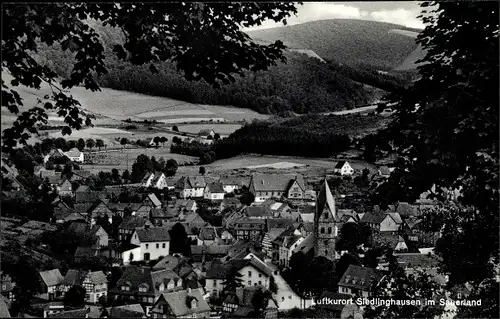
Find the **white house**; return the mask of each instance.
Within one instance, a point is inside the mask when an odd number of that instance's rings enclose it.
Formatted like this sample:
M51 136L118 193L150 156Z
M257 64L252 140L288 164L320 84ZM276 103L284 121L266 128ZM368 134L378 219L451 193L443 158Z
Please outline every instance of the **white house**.
M64 154L72 161L82 163L84 162L84 153L77 149L77 148L73 148Z
M130 244L140 246L140 255L139 260L145 260L143 261L153 260L157 260L161 256L165 256L169 255L169 250L170 240L169 229L164 227L148 227L143 229L136 229L134 233L131 238Z
M144 177L141 183L141 186L146 187L151 187L159 189L169 188L165 174L160 172L155 172L157 173L147 173Z
M295 236L287 236L284 238L282 246L279 247L279 262L280 266L284 267L288 267L289 263L289 261L294 251L304 240L303 236L297 235L293 235Z
M221 182L214 182L206 185L205 190L204 188L204 193L203 197L206 199L213 200L222 200L224 199L224 195L225 193Z
M245 287L262 286L267 289L269 288L269 281L273 271L263 262L259 258L252 256L251 258L243 259L234 259L224 264L214 264L207 272L205 284L205 291L214 295L219 295L224 288L224 282L234 266L241 276L242 284Z
M374 269L355 265L349 265L348 269L347 269L338 283L339 293L350 294L354 296L357 291L359 291L363 297L369 297L370 291L374 283L378 283L382 278L382 274L378 271Z
M202 129L204 130L200 130L200 132L198 134L199 137L208 138L210 135L213 138L215 135L215 131L211 129Z
M200 176L188 177L182 176L176 184L175 192L179 198L200 197L204 197L204 192L206 185L204 177Z
M124 265L128 265L130 262L141 261L143 260L143 256L141 253L141 246L137 245L129 244L130 245L122 246L121 253L121 258Z
M45 164L51 159L56 159L66 157L67 159L67 155L60 149L53 149L44 157L43 162Z
M347 161L340 161L335 165L334 170L335 173L341 173L339 174L343 176L345 175L349 176L353 174L354 172L354 170Z

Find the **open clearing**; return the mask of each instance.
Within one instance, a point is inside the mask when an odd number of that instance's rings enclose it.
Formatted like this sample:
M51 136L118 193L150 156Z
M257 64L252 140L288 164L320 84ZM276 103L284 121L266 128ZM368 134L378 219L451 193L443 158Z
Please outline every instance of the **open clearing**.
M268 168L283 169L287 169L292 168L305 166L307 164L302 164L286 162L276 162L278 163L259 165L249 166L245 168L251 169L262 168Z
M168 98L160 97L102 88L100 92L91 92L82 87L75 87L68 92L81 103L81 108L96 116L95 124L112 124L128 118L140 121L147 119L161 120L167 123L175 123L215 119L222 121L251 121L255 118L264 119L270 117L248 109L242 109L230 106L205 105L186 102ZM19 110L22 112L37 105L37 100L47 94L51 94L51 90L46 83L42 83L40 90L29 88L21 85L15 88L23 100L23 107ZM11 124L15 118L6 108L2 108L2 124ZM57 125L63 122L54 113L49 113L50 121ZM9 74L2 71L2 78L9 86L13 76Z
M198 134L201 130L206 129L210 129L214 130L214 132L218 133L221 135L228 135L232 133L238 129L242 126L238 124L190 124L188 125L179 125L178 127L180 132L185 132L189 133Z

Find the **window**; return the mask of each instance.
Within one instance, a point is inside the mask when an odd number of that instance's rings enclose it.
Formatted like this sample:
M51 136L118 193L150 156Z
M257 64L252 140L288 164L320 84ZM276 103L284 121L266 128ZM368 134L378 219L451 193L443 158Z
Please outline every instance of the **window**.
M262 278L262 274L259 273L258 277L261 278Z
M328 227L328 234L331 234L332 232L332 228L330 227Z
M248 285L251 286L251 281L248 281Z
M257 283L254 283L254 286L257 286Z
M217 284L215 279L213 282L213 287L216 287Z
M5 291L7 289L5 284L2 285L2 290Z
M282 299L283 302L285 299L285 297L280 298Z
M325 256L329 255L328 254L328 250L325 250Z
M164 243L162 243L162 248L166 248L166 244Z
M262 285L262 282L260 281L257 283L260 285Z
M324 214L324 218L327 219L329 218L328 213L329 212L325 212Z
M288 300L289 298L291 301L292 297L293 296L288 296Z
M156 249L159 249L159 243L156 244Z
M325 228L323 227L322 226L320 231L322 235L323 234L325 233Z
M248 271L248 276L251 277L252 275L251 271Z
M148 249L149 248L149 244L145 244L145 248Z

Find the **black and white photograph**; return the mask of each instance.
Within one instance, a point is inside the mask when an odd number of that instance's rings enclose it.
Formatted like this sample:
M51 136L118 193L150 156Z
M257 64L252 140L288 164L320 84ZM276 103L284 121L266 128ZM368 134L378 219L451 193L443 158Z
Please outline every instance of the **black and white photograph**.
M499 1L457 0L453 1L244 2L11 2L1 3L1 79L0 318L263 318L267 319L312 318L368 319L403 318L449 319L500 318L499 83Z

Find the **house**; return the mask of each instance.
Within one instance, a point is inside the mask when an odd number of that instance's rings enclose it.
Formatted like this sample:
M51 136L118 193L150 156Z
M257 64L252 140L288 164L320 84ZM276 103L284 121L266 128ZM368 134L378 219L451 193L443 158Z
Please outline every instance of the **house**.
M261 242L265 232L266 221L263 219L253 219L246 217L244 217L237 220L233 225L236 239L240 240L256 242Z
M126 318L130 319L135 318L147 318L144 310L141 305L137 303L138 304L131 304L120 306L108 307L103 309L100 313L99 318Z
M243 186L247 186L249 185L249 181L245 178L240 177L236 176L221 176L219 180L219 181L222 185L225 193L233 193L238 190L241 190Z
M237 271L241 276L242 283L243 287L261 286L267 289L269 288L269 280L272 275L272 270L263 262L257 257L252 255L250 258L244 259L232 259L226 263L213 263L210 269L207 270L205 281L205 289L207 293L210 293L217 297L224 288L224 283L228 275L233 271Z
M65 153L60 149L53 149L44 157L43 161L44 165L50 160L51 160L55 163L59 163L59 161L64 161L65 159L67 160L69 159Z
M381 247L390 249L396 253L408 251L408 247L405 241L402 236L391 234L393 233L382 232L384 233L377 233L373 235L373 245L377 247Z
M279 256L278 254L279 260L278 265L285 268L289 266L289 261L292 255L294 250L299 246L302 241L304 241L304 237L300 235L284 236L281 235L277 238L283 238L283 240L279 248Z
M231 232L223 227L218 227L217 226L216 231L218 235L219 241L221 245L228 245L233 244L236 240L232 233Z
M348 268L342 276L338 284L339 293L348 294L355 296L356 292L360 292L363 297L368 297L374 285L378 283L383 278L382 273L374 269L350 264Z
M143 256L141 253L141 247L140 245L128 244L126 243L121 245L118 251L121 261L123 265L127 265L131 263L132 262L142 261L143 260Z
M173 271L168 269L152 270L148 267L128 266L124 271L122 276L117 282L116 286L109 290L109 300L120 300L124 302L139 302L145 309L146 316L148 316L151 309L160 296L164 293L182 290L183 280Z
M245 318L252 317L256 318L258 315L258 309L256 309L252 301L256 293L264 293L263 287L244 287L246 288L239 287L233 292L228 294L223 301L223 313L225 317L236 318ZM278 305L272 298L268 298L266 307L263 311L264 318L278 318Z
M89 216L90 224L93 225L95 224L98 218L107 217L110 224L111 222L112 224L112 218L114 214L114 213L108 206L109 200L105 200L99 199L92 204L94 204L89 210Z
M39 298L52 301L52 300L63 297L62 293L60 289L62 283L63 283L64 278L60 273L59 269L54 269L52 270L39 272L39 276L41 280L40 282L41 286L41 292L38 296Z
M381 166L378 170L378 175L382 177L387 178L389 177L392 171L391 170L388 166Z
M71 179L71 181L83 181L92 176L92 172L88 170L74 170Z
M99 298L103 297L106 298L108 289L108 281L105 274L101 271L93 271L93 272L76 269L70 269L66 274L63 281L61 289L66 292L73 286L79 286L85 288L86 291L85 302L94 304L99 302Z
M224 194L225 194L222 183L218 182L211 182L213 183L208 183L205 188L204 191L203 197L206 199L213 200L223 200L224 198Z
M149 220L141 217L135 216L127 216L123 218L122 223L118 226L119 240L124 241L130 241L130 238L133 234L136 229L140 229L148 227L152 227L153 225Z
M195 262L208 262L213 260L217 258L222 258L226 256L229 251L231 247L230 245L214 245L210 246L206 245L191 245L191 256Z
M347 161L340 161L335 165L334 170L334 172L343 176L349 176L354 174L354 170Z
M249 206L244 208L242 212L244 216L248 217L250 219L269 219L274 217L274 215L272 211L269 207L263 206Z
M213 144L214 140L210 138L206 138L199 136L192 140L192 142L201 144L208 145Z
M141 182L141 186L144 187L150 187L158 189L161 189L168 188L168 184L167 179L165 174L161 172L148 172L150 173L146 173Z
M173 208L174 212L181 213L193 213L197 211L198 206L195 200L176 200L174 205Z
M149 219L153 225L158 227L163 225L165 223L172 220L179 215L175 213L175 212L172 207L162 207L160 208L152 208L150 211Z
M204 196L204 190L206 186L205 180L203 176L198 176L190 177L182 176L176 184L175 192L178 198L198 198Z
M211 129L203 129L199 131L198 136L204 138L209 138L209 136L213 138L215 134L215 131Z
M81 263L83 262L92 260L100 257L100 250L101 249L97 248L82 246L78 246L73 256L74 261L77 263Z
M211 226L207 226L209 227L204 227L200 229L197 238L197 245L201 246L202 245L206 245L208 246L217 244L218 237L218 233L216 231L215 227Z
M61 196L71 196L73 195L72 186L71 182L69 180L65 179L64 179L56 186L56 190L60 197Z
M284 197L290 199L302 199L306 190L303 176L299 174L291 175L293 174L253 174L250 181L249 190L255 197L255 202L262 202L267 199Z
M314 253L314 235L312 234L308 234L304 239L292 252L292 256L294 253L301 252L306 256L310 256L312 257Z
M85 185L80 185L75 191L75 203L86 203L95 202L95 201L100 199L101 193L102 192L94 191L87 186Z
M236 198L224 198L221 202L219 207L219 211L224 212L222 211L229 210L239 210L242 206L241 202Z
M10 302L14 301L14 296L13 291L14 285L12 281L12 279L9 275L4 273L0 270L0 288L1 286L0 294L4 297Z
M188 289L179 291L161 294L151 310L151 318L210 318L210 307L203 297L203 293L201 289Z
M286 229L287 228L271 228L264 236L262 242L262 250L266 255L268 257L277 260L278 258L279 257L273 258L273 249L272 245L273 241L281 235Z
M335 292L324 291L316 301L315 306L318 310L321 310L324 315L330 318L363 318L363 312L358 305L354 302L349 302L352 300L352 296L348 294L344 294ZM328 300L335 301L337 302L328 302Z
M444 275L439 272L439 267L440 261L439 257L432 255L417 253L403 253L401 254L397 254L396 257L399 265L405 272L407 276L412 275L418 277L422 273L426 274L430 276L432 280L441 285L445 285L448 280L448 276Z
M383 213L367 212L360 221L366 224L375 231L382 232L390 232L395 233L399 230L402 225L402 220L398 213Z
M135 230L131 238L130 243L134 245L140 246L141 252L140 260L144 260L146 261L153 260L157 260L160 256L164 256L169 255L170 238L169 229L164 227L147 227L140 229L140 228Z
M68 151L69 152L63 153L72 161L82 163L84 162L84 153L77 149L78 148L73 148Z
M93 244L94 243L95 248L108 247L109 237L105 230L101 226L97 225L91 226L85 223L81 222L72 222L67 229L68 231L84 237L94 238Z
M184 218L184 223L190 228L197 228L199 229L207 225L208 223L204 221L202 217L197 213L188 213Z

